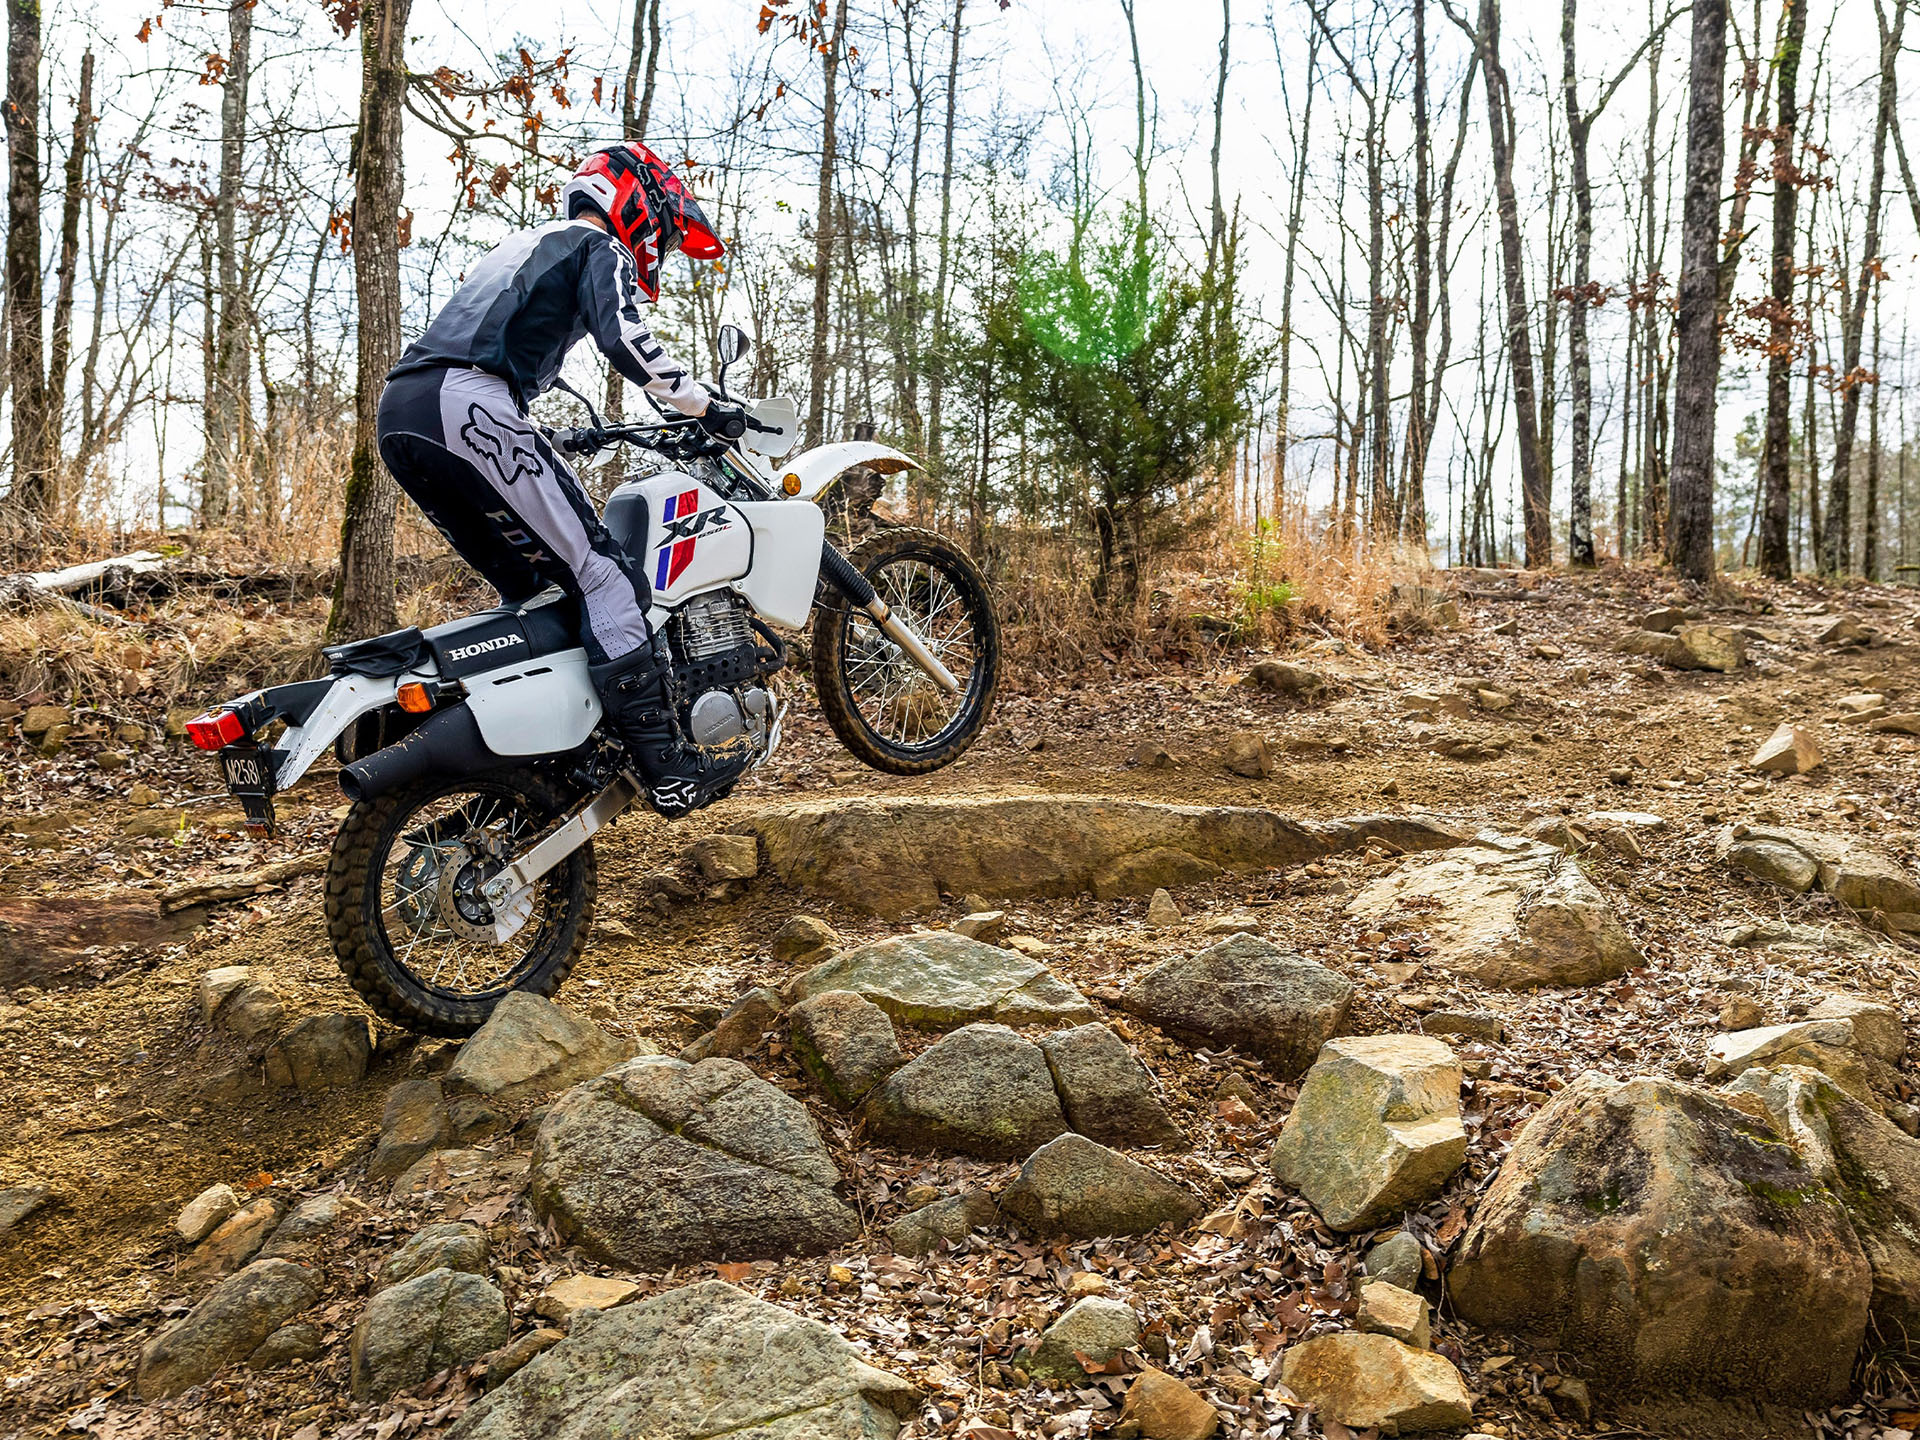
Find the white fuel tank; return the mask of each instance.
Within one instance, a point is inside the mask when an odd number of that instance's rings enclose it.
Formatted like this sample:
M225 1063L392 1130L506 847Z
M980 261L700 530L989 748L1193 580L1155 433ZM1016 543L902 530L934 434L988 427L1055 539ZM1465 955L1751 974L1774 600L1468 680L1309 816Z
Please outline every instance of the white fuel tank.
M605 518L610 532L640 563L652 589L653 607L648 620L657 626L678 606L695 596L723 585L741 594L767 623L800 629L811 614L826 522L820 507L805 499L734 502L686 474L671 472L626 482L609 497ZM646 533L643 544L634 542L644 512Z
M646 502L648 529L642 562L656 605L671 609L689 597L747 574L754 556L753 528L739 508L710 488L686 475L668 472L622 486L621 491L639 490Z

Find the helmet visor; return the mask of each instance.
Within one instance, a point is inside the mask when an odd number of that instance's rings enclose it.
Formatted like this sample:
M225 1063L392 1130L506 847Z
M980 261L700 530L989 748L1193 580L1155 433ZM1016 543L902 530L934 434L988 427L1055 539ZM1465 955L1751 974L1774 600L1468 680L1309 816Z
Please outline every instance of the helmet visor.
M716 260L725 256L725 248L701 209L690 195L681 192L670 197L678 210L680 236L679 249L690 258L700 260Z

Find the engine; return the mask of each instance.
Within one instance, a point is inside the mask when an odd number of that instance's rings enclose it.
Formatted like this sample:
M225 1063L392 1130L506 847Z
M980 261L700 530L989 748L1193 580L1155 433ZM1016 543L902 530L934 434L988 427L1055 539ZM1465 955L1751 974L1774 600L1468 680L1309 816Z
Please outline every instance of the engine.
M716 591L701 595L683 605L674 615L681 657L688 662L704 661L743 646L752 646L754 637L748 618L750 612L743 599L727 591Z
M762 644L752 624L747 602L725 590L702 594L678 608L667 630L677 659L681 693L691 697L682 713L682 722L690 739L703 746L725 745L745 737L763 749L777 722L777 706L767 682L785 658L777 643Z

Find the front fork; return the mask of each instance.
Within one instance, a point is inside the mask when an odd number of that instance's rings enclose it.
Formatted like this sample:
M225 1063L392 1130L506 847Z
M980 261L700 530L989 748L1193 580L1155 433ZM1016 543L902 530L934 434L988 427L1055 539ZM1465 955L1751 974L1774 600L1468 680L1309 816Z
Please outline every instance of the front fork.
M871 584L831 542L822 540L822 573L847 600L867 613L886 636L905 653L937 684L950 694L958 695L964 687L918 635L917 637L879 597Z

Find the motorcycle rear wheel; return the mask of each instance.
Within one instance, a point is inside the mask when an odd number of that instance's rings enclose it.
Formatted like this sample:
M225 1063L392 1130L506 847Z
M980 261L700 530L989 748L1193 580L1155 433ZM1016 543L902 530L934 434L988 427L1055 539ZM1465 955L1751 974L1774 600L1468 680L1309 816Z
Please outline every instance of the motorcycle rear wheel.
M871 768L898 775L926 774L950 764L975 742L990 716L999 678L1000 642L997 618L985 579L967 554L938 532L904 527L879 530L848 554L849 562L873 585L880 598L922 639L963 685L958 697L946 694L880 631L869 615L837 596L817 612L811 655L815 687L827 722L848 750Z
M504 995L517 989L548 997L563 983L586 946L595 898L596 868L591 845L583 845L540 879L517 927L505 941L496 940L496 918L477 888L499 868L499 857L535 834L566 806L563 797L535 772L518 768L477 776L430 776L353 806L335 838L327 870L326 913L330 938L344 976L380 1016L413 1032L458 1037L477 1031Z

